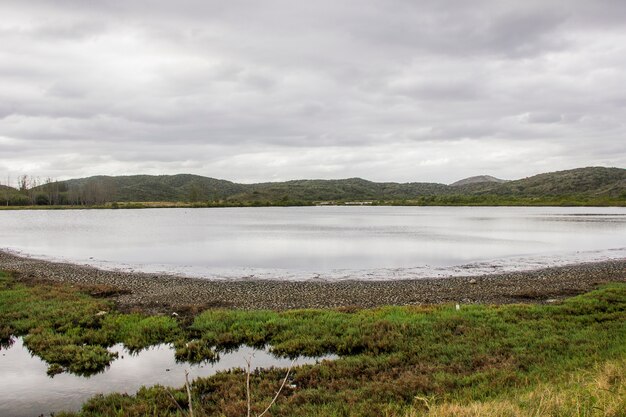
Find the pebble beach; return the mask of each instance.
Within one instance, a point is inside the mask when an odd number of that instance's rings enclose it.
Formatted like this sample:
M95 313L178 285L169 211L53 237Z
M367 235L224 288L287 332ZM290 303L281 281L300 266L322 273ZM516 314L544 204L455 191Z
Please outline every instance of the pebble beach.
M0 251L0 270L9 271L19 280L45 281L84 286L107 286L114 289L111 296L120 309L170 313L191 308L271 309L278 310L302 308L373 307L387 305L410 305L452 303L468 304L473 303L502 304L526 302L549 303L590 290L606 282L626 282L626 259L570 265L529 271L479 276L382 281L289 281L246 279L227 281L213 281L204 279L156 274L104 270L89 266L42 260Z

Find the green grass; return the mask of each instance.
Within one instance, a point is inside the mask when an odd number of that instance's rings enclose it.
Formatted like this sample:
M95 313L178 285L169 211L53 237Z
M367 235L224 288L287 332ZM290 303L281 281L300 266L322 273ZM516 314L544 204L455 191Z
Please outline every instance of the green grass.
M194 361L216 358L222 351L244 344L256 346L271 345L274 352L284 356L338 354L340 359L294 368L290 384L272 410L272 416L379 416L455 415L449 410L460 410L458 415L480 415L469 413L475 410L505 410L502 415L523 415L546 388L553 389L548 397L566 404L561 393L573 387L567 381L588 369L608 363L621 367L626 356L626 284L612 284L554 305L463 306L458 311L451 305L368 309L268 311L210 310L198 315L186 325L169 317L117 313L108 302L88 296L89 291L60 286L22 284L5 275L0 281L0 326L4 333L24 334L27 347L55 367L79 373L112 359L102 349L119 341L134 349L165 341L174 341L179 359ZM246 415L245 373L236 370L193 381L193 392L196 415L236 416ZM96 397L85 404L80 416L115 416L180 415L178 409L166 389L157 386L143 389L133 396L116 394ZM274 369L253 373L253 409L259 411L268 405L286 370ZM183 406L186 394L181 389L172 391L177 400ZM577 388L576 395L582 396L587 388ZM620 415L591 413L579 415ZM572 415L555 413L542 415Z
M92 287L79 289L65 285L43 284L28 285L15 281L5 273L0 273L0 344L7 347L11 342L11 336L24 336L24 343L31 352L39 356L50 365L49 373L53 374L66 370L76 374L87 375L102 371L115 357L105 349L117 343L124 343L130 350L138 350L154 344L173 341L180 331L177 321L169 317L159 316L149 317L137 314L120 314L115 311L111 302L90 296L89 292L98 293L103 289Z
M608 361L592 367L567 374L558 380L539 384L525 392L521 391L507 397L483 401L473 401L465 403L439 401L435 398L416 397L414 404L399 413L405 417L427 416L432 417L518 417L535 416L622 417L626 415L626 359Z

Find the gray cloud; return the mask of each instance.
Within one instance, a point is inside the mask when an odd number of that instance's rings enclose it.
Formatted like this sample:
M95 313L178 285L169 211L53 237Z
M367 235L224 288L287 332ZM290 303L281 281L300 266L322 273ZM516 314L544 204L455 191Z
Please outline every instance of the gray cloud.
M450 182L461 177L486 173L507 178L527 176L538 172L598 164L626 166L625 124L626 40L626 3L610 1L407 1L360 1L299 3L283 0L265 2L165 1L5 1L0 4L0 136L0 179L9 172L62 178L98 174L165 173L188 172L241 181L262 181L309 177L326 178L358 176L378 180Z

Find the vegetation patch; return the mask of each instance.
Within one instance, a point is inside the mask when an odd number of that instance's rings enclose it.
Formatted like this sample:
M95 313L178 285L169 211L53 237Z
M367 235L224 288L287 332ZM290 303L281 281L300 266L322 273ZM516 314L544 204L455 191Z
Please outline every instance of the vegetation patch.
M50 373L66 370L81 374L95 372L114 359L105 348L119 342L134 350L162 342L173 342L178 359L196 362L216 359L220 352L244 344L261 347L269 344L274 352L284 356L338 354L340 359L294 368L280 398L271 411L272 416L354 416L481 415L568 415L576 404L569 398L580 398L579 406L590 411L584 415L609 416L623 401L608 392L624 393L622 374L626 352L626 284L613 284L553 305L462 306L458 311L453 305L332 310L248 311L210 309L182 322L171 317L118 313L107 300L95 298L78 289L59 285L19 283L5 275L0 280L0 329L3 334L24 335L27 347L51 365ZM185 389L169 390L159 386L141 389L135 396L118 394L94 397L77 416L113 416L182 415L179 407L187 407ZM233 370L193 381L192 388L195 415L241 416L246 414L245 371ZM260 413L273 397L285 374L284 368L253 372L251 376L253 412Z
M29 282L18 282L5 273L0 273L0 342L5 346L11 345L12 336L24 336L24 343L31 353L38 355L50 365L49 373L55 374L66 370L81 375L88 375L102 371L116 356L105 349L117 343L124 343L130 350L138 350L158 343L171 342L177 338L180 331L176 319L164 316L145 316L138 314L121 314L115 311L112 303L108 300L95 298L89 294L95 291L93 287L74 287L67 285L37 282L33 280ZM96 292L99 296L103 288L98 288Z
M626 359L603 362L589 370L574 372L559 380L548 383L541 383L526 392L486 401L472 401L467 403L451 402L441 402L434 398L416 397L413 405L398 413L389 414L407 417L427 416L432 417L506 417L551 416L620 417L626 415Z

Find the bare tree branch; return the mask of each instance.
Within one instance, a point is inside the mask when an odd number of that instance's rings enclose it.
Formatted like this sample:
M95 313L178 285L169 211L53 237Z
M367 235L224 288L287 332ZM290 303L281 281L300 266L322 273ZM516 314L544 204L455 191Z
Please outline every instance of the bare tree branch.
M194 413L193 412L192 399L189 381L188 377L189 373L186 369L185 371L185 385L188 397L189 417L193 417Z
M289 367L280 387L275 396L271 402L268 406L258 417L262 417L263 415L267 413L272 406L274 404L281 392L284 387L290 373L294 365L296 358L295 360L294 358Z
M168 393L170 397L176 405L180 411L184 416L185 412L180 405L173 395L169 390L168 388L165 388L166 392Z
M251 397L250 384L251 364L252 356L249 357L245 359L247 365L246 372L246 385L247 405L247 417L251 417Z

